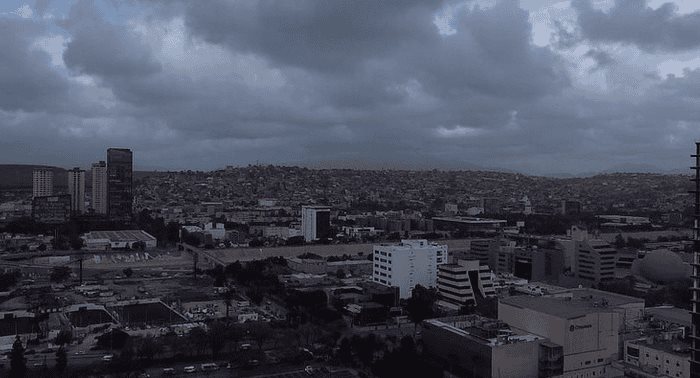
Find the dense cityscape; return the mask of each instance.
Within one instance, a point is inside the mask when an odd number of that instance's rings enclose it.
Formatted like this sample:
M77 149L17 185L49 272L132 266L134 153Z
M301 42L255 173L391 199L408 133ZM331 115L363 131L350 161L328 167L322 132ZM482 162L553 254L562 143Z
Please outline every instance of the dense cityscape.
M693 196L690 175L606 174L583 178L552 178L488 171L321 170L278 166L231 167L211 172L133 172L134 153L129 149L112 148L88 170L38 166L6 166L17 182L2 188L0 223L1 294L0 337L4 371L12 373L20 356L29 375L158 375L200 374L224 376L456 376L479 377L689 376Z
M148 378L153 377L260 378L700 378L700 1L696 0L35 0L4 0L0 2L0 378Z

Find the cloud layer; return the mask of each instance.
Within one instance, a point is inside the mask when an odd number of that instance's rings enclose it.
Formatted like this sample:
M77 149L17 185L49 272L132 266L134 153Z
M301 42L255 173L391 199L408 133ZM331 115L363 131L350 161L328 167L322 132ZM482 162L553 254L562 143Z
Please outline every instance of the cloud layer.
M642 0L613 2L601 9L586 0L523 10L513 1L372 1L332 2L263 0L255 2L214 0L205 2L41 1L25 8L0 10L0 86L11 89L0 91L0 162L85 165L103 158L106 147L123 146L134 148L138 167L165 169L215 169L230 164L266 163L369 168L501 168L541 174L578 173L644 165L663 170L681 169L700 129L700 69L683 64L699 49L697 13L682 13L669 3L655 8ZM681 72L672 76L658 68L671 65Z

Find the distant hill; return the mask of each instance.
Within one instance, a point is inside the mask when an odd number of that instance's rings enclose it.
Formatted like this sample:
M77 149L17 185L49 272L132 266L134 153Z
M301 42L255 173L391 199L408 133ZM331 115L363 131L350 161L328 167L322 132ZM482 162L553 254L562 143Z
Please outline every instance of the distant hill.
M32 189L32 173L35 168L51 168L54 173L54 185L55 189L67 188L67 172L64 168L41 165L2 164L0 164L0 189Z
M51 168L54 172L54 188L56 191L67 190L67 169L59 167L40 165L6 164L0 164L0 189L24 189L31 190L32 186L32 173L35 168ZM151 176L155 172L143 171L134 171L134 180ZM86 169L86 187L91 189L91 173L90 169Z

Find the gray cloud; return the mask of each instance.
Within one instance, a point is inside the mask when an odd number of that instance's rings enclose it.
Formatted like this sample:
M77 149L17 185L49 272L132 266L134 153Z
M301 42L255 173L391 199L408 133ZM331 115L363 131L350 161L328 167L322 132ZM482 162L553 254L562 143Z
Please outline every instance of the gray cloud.
M108 145L129 146L135 150L137 167L212 169L229 164L268 163L355 167L442 168L500 167L538 173L587 172L644 160L664 168L685 163L678 151L700 125L698 118L700 74L693 70L681 76L664 78L639 66L623 67L604 47L592 47L586 55L597 63L595 72L578 72L577 64L557 49L533 45L529 14L509 0L485 8L469 3L457 8L449 23L454 33L442 36L434 23L435 14L442 11L445 3L429 1L294 2L282 1L234 2L120 2L138 16L127 21L88 1L79 1L58 21L0 17L0 31L11 38L0 38L0 60L12 75L0 68L0 85L13 91L0 92L0 159L15 162L51 163L70 166L102 159ZM48 55L33 45L36 40L53 33L58 25L67 42L62 56L65 67L52 65ZM582 88L576 80L591 74L606 82L602 89Z
M9 110L38 111L47 109L58 110L62 107L60 97L69 90L69 86L65 79L53 71L50 67L50 58L45 52L30 49L31 42L44 30L43 26L30 20L14 18L0 18L0 52L0 89L0 109Z
M636 45L643 50L652 51L673 51L693 49L700 46L700 12L695 12L688 14L678 14L676 6L672 3L666 3L655 9L650 7L647 0L616 0L612 8L606 11L594 9L590 0L572 1L572 6L576 9L582 37L596 42L618 42Z

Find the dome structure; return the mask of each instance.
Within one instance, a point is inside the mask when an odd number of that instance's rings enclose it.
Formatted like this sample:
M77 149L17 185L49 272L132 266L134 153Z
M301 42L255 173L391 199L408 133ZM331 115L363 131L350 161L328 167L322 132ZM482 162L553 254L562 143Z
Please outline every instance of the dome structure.
M640 275L645 278L656 283L665 283L677 281L689 278L691 270L690 266L684 263L682 259L677 253L667 250L657 250L646 254L645 257L634 262L632 269L634 273Z

